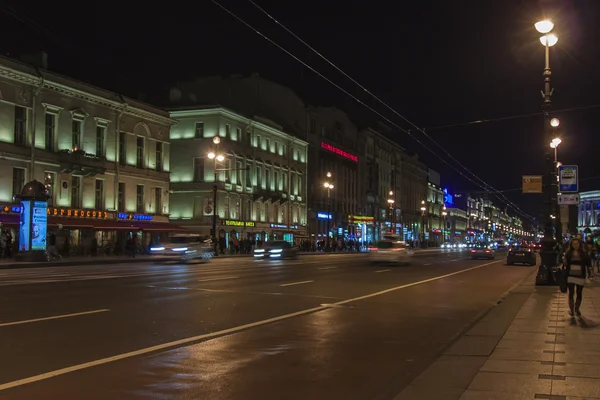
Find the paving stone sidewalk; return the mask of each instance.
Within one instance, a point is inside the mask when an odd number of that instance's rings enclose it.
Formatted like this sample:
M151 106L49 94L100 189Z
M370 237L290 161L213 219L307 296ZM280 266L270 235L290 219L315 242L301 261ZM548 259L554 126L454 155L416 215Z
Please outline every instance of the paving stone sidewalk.
M568 314L567 294L561 294L557 287L536 287L530 278L508 294L502 302L495 307L406 388L393 400L515 400L536 399L559 400L584 400L600 399L600 282L594 282L584 288L581 318L571 318Z

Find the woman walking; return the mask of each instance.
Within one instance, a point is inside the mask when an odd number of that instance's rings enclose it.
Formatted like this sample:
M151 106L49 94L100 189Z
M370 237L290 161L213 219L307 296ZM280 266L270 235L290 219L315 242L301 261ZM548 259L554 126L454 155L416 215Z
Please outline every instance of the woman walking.
M565 255L565 259L564 268L567 279L569 306L569 315L581 316L580 309L582 301L582 293L588 274L588 269L591 268L591 260L583 244L579 239L574 238L570 240L568 249ZM576 292L576 300L573 299Z

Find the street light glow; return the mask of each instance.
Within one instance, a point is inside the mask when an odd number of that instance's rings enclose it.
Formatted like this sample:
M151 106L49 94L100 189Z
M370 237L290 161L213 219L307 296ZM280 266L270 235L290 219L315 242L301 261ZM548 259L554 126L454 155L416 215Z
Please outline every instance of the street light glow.
M219 144L220 142L221 141L219 136L215 136L213 139L213 143L215 144Z
M219 155L216 157L217 161L222 162L225 158L223 155Z
M550 124L551 126L556 128L557 127L560 125L560 120L557 118L552 118L550 122Z
M551 47L553 46L558 42L558 38L555 34L551 33L540 37L540 41L544 47L545 46Z
M393 191L389 191L389 195L392 196L393 195Z
M543 20L538 22L534 25L537 31L543 34L547 34L547 33L551 32L554 27L554 25L552 21L548 20Z
M216 156L214 152L209 152L208 154L208 158L210 159L214 159Z
M331 172L327 172L326 176L329 178L333 177L332 176Z
M557 148L562 142L563 141L559 138L554 138L551 143L551 147L553 148Z

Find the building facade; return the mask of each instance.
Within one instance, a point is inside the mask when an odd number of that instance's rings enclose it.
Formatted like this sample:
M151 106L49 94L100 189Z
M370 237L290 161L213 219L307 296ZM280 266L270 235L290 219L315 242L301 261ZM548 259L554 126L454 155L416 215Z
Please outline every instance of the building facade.
M428 174L426 208L426 216L427 214L426 224L427 240L434 245L439 245L447 239L447 235L444 231L444 225L447 219L447 211L445 217L443 214L445 211L445 195L444 191L441 187L441 178L439 173L431 169L428 169Z
M2 222L5 227L18 226L18 219L14 215L14 200L26 182L35 179L45 184L50 195L48 212L50 229L68 246L84 246L95 241L99 244L123 242L124 236L116 232L138 233L143 244L148 242L152 232L167 231L172 228L168 223L169 205L169 173L170 157L169 132L172 121L166 112L131 99L25 64L6 58L0 58L0 169L0 203L3 207Z
M406 241L418 241L423 242L427 241L428 231L425 226L427 218L427 208L425 204L428 196L428 168L418 159L418 155L407 153L402 153L402 174L401 195L402 215L405 235L404 236ZM425 207L425 211L421 210Z
M170 116L178 122L172 127L170 139L173 153L178 155L171 161L171 220L181 226L204 235L212 235L213 216L215 212L217 233L222 248L230 248L234 239L247 239L263 242L273 240L286 240L292 243L307 238L307 215L306 196L308 188L307 177L307 142L286 133L275 122L259 117L249 118L222 107L192 107L170 111ZM217 201L214 205L214 184L217 191ZM219 139L216 145L215 137Z

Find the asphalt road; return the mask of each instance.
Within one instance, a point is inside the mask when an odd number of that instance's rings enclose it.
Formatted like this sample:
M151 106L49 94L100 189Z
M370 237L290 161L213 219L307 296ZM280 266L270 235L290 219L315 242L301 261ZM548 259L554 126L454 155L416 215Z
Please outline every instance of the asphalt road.
M449 251L416 256L412 265L401 267L370 265L365 254L305 256L297 260L256 261L248 258L219 259L207 264L130 264L97 266L59 267L0 271L0 399L207 399L216 400L279 399L377 400L392 399L480 314L490 308L504 292L531 273L531 267L505 265L501 254L495 261L466 259L466 252Z

